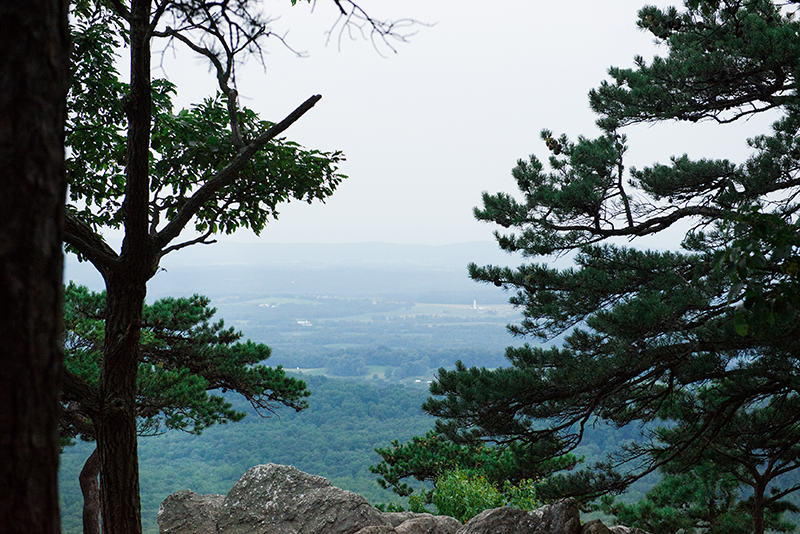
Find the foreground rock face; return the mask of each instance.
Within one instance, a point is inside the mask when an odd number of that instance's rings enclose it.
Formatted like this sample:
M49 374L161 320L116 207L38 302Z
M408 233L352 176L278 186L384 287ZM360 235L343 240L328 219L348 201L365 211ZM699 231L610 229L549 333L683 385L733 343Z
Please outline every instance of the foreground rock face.
M580 512L575 501L571 499L567 499L549 506L545 506L532 511L526 511L508 507L504 507L487 510L479 514L469 521L458 530L456 534L516 534L520 533L529 534L581 534Z
M457 519L447 516L435 516L431 514L413 514L413 516L407 519L395 527L396 534L454 534L462 525Z
M217 534L352 534L366 527L375 526L391 527L389 520L383 517L380 511L373 507L360 495L335 487L326 479L300 471L293 467L270 464L253 467L237 482L225 498L217 520Z
M648 532L642 529L637 528L633 527L621 526L614 526L609 529L612 534L649 534Z
M612 534L611 530L603 524L601 520L596 519L591 521L584 524L581 534Z
M395 513L382 513L357 494L333 486L324 478L302 472L291 466L269 464L253 467L236 483L227 496L215 495L200 496L189 490L183 490L167 497L160 506L158 520L160 534L604 534L609 531L614 534L648 534L643 531L624 527L607 528L596 520L581 527L578 507L574 500L568 499L530 512L504 507L485 511L463 525L452 517L407 512Z
M221 509L225 496L221 495L199 495L190 490L182 490L167 497L159 508L158 516L159 532L163 534L215 534L217 517Z

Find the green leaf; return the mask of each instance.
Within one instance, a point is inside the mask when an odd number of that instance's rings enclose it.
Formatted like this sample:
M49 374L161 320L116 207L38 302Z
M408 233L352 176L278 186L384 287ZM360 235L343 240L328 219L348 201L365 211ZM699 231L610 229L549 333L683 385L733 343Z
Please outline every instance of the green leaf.
M743 337L747 335L749 330L749 326L746 314L742 313L736 313L734 316L734 326L736 333Z

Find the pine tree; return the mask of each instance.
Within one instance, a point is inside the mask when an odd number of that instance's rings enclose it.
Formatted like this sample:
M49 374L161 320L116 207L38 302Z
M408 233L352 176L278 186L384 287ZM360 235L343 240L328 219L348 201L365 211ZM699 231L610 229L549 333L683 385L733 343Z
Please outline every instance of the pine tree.
M521 196L486 193L475 217L507 229L495 234L501 249L533 259L574 252L574 268L556 269L539 262L512 268L469 266L472 279L514 291L511 302L523 309L523 321L509 328L513 334L547 340L565 334L563 347L527 346L506 349L510 368L441 370L423 409L440 418L436 429L458 443L514 441L538 447L541 454L552 457L570 451L579 443L585 428L599 418L616 425L668 421L669 434L647 431L596 470L562 478L561 492L591 496L622 489L639 477L678 458L685 451L702 446L729 450L741 420L753 422L748 447L767 451L756 464L797 466L798 398L799 281L797 171L800 160L800 109L797 91L797 66L800 62L800 28L792 9L767 1L686 1L683 9L641 8L638 24L666 46L668 54L648 62L637 56L634 69L610 68L611 80L590 92L590 105L599 115L600 136L575 140L542 130L550 171L536 155L519 162L513 172ZM743 163L676 156L669 163L626 169L626 126L667 120L733 122L768 110L780 114L769 133L749 140L753 152ZM679 251L660 252L617 245L615 239L655 235L684 220L693 223ZM760 503L751 503L755 533L765 531ZM664 410L692 398L691 410ZM702 402L701 390L715 392L714 402ZM788 438L785 448L771 446ZM767 406L770 418L759 416Z
M604 512L613 515L619 524L643 529L651 534L676 534L690 532L701 534L749 534L753 532L754 525L750 502L742 498L740 471L733 473L728 467L718 465L709 455L700 462L689 466L683 465L679 462L660 468L663 475L661 481L648 491L645 498L631 504L618 501L610 496L604 496L598 508ZM783 517L785 512L797 512L797 507L787 502L772 500L763 511L765 528L772 532L792 532L796 527Z
M378 464L370 467L371 472L379 475L377 482L383 489L390 489L399 496L405 497L410 495L416 490L406 481L412 478L423 483L434 483L445 474L458 471L468 475L479 473L491 483L502 487L506 483L516 484L524 480L542 481L557 471L570 470L583 460L570 454L553 459L540 457L511 444L507 447L488 447L483 444L465 445L456 444L432 430L421 437L416 436L403 445L396 440L391 442L391 447L375 449L383 460Z
M269 347L248 341L242 344L242 333L225 327L223 321L211 323L216 310L210 307L208 297L196 295L189 298L165 298L144 306L136 394L137 434L141 436L156 435L169 428L198 434L213 424L240 421L246 414L233 409L231 403L217 393L231 391L245 397L257 412L267 416L283 405L299 411L307 407L306 399L310 394L304 382L286 376L281 367L271 368L262 363L270 357ZM73 444L76 437L89 442L96 440L95 422L100 404L98 384L104 349L104 319L106 311L106 295L70 283L65 289L65 369L70 381L81 383L81 388L73 387L62 399L61 426L62 444ZM96 449L87 460L80 476L84 500L84 534L99 533L99 513L100 495L97 480L100 470Z

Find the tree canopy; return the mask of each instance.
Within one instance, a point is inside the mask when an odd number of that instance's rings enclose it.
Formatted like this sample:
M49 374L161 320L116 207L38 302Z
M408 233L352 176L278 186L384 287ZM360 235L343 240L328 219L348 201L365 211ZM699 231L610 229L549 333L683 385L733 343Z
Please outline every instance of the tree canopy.
M343 154L304 149L299 145L276 136L285 126L262 120L251 110L239 107L234 89L229 86L236 53L244 50L231 50L225 66L205 47L198 52L210 57L213 65L222 70L217 72L221 90L190 108L175 111L171 102L178 88L166 79L151 80L152 113L147 150L148 198L147 231L162 256L189 244L207 242L210 236L219 232L230 233L243 226L260 234L270 218L276 217L278 204L294 199L310 202L329 197L344 177L336 171ZM122 229L127 221L123 206L125 196L128 137L125 105L132 87L121 80L116 68L116 50L130 38L118 17L101 8L89 11L89 6L75 6L76 19L73 25L73 60L75 72L68 101L69 116L67 142L70 191L69 218L73 225L67 242L94 264L95 256L112 251L94 250L84 244L102 228ZM201 237L168 246L189 223ZM183 34L171 29L168 35L180 40ZM319 98L314 97L305 104L309 109Z
M273 368L263 364L270 356L270 348L263 344L242 340L243 334L225 326L224 321L210 322L216 312L207 297L196 295L190 297L164 298L144 307L137 382L137 408L139 435L154 435L170 428L198 434L213 424L239 421L245 416L245 412L234 410L221 394L230 391L241 394L257 412L265 416L284 406L300 411L308 406L306 399L310 394L303 381L287 377L281 366ZM103 351L105 302L105 292L97 293L71 283L65 289L65 368L90 386L83 393L92 393L93 397L75 398L65 395L62 410L62 437L69 439L79 436L88 442L95 439L92 420L96 415L89 407L98 405L97 388Z
M798 390L798 205L800 150L800 111L797 88L800 30L792 8L776 1L685 1L682 9L647 6L639 11L638 27L651 33L668 51L649 62L637 56L634 68L610 68L610 79L589 93L591 107L599 116L600 136L571 138L546 129L540 135L551 155L544 161L533 155L513 168L519 194L485 193L476 218L502 226L495 234L500 247L533 260L571 253L575 267L559 269L533 262L515 268L469 265L471 278L513 291L511 302L524 310L522 323L508 327L513 334L547 341L564 334L563 346L507 348L508 368L441 369L423 409L440 418L436 430L458 443L482 441L530 446L546 457L564 454L579 444L585 427L600 418L619 426L647 423L639 440L626 445L596 470L564 478L563 492L590 496L622 489L635 479L681 456L685 462L699 461L699 451L711 447L731 473L742 440L759 455L746 461L756 496L751 502L755 533L763 532L763 495L789 493L798 487L780 488L767 473L779 464L788 469L797 468ZM681 155L640 169L626 167L627 126L642 123L707 120L724 124L769 111L777 117L770 132L748 140L752 153L740 162ZM683 220L692 224L679 250L664 252L619 245L619 238L634 239L666 231Z
M149 280L158 270L161 257L190 245L213 243L212 235L246 227L258 234L277 213L277 206L294 199L309 202L329 197L344 177L337 172L342 154L306 149L279 136L322 98L314 94L279 122L266 121L239 104L234 69L246 54L260 54L263 41L273 35L269 20L255 0L228 2L199 2L190 0L76 0L71 3L72 57L72 83L67 100L67 175L69 191L64 237L66 247L97 267L107 286L103 354L98 384L100 406L93 421L99 456L103 525L109 532L141 532L137 458L137 383L143 306ZM170 100L178 89L168 81L151 78L152 40L165 39L210 62L218 87L217 93L188 109L174 111ZM343 25L359 25L376 38L400 37L395 25L369 17L354 1L337 1ZM63 391L77 397L87 384L79 376L68 372ZM115 52L121 50L128 56L131 71L124 82L115 67ZM116 228L124 234L120 250L114 250L104 239L103 231Z
M652 534L677 534L681 532L698 532L706 534L740 533L748 534L754 531L753 506L761 481L756 481L760 457L750 462L740 462L733 464L724 457L719 461L719 448L715 442L713 448L706 449L699 457L692 457L690 463L678 460L663 465L658 469L662 476L661 481L649 490L643 499L631 504L619 501L608 495L602 497L599 507L603 512L613 515L620 524L641 528ZM772 532L793 532L797 527L784 517L785 512L797 512L798 508L791 503L781 500L785 495L779 493L768 496L764 501L762 510L764 527ZM749 497L742 491L743 486L752 488Z
M391 447L375 449L382 459L379 464L370 466L370 471L378 475L377 483L384 489L390 489L401 497L411 496L416 490L423 501L432 502L433 494L419 488L415 489L407 481L413 478L419 482L433 484L435 488L440 479L454 474L458 479L461 475L483 477L489 484L499 487L519 485L525 480L544 488L547 478L557 472L575 468L582 460L570 454L542 461L537 457L531 458L528 450L518 447L513 442L508 448L488 447L482 443L462 445L446 439L432 429L422 437L416 436L403 445L397 439L391 442Z

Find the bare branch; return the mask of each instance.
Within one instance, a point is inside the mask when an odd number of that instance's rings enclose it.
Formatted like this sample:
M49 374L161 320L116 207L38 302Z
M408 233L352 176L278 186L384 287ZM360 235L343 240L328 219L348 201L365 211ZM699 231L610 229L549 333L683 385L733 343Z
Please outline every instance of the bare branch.
M164 31L156 31L155 27L161 14L154 18L151 28L151 34L155 37L166 37L179 40L195 52L207 58L214 67L220 90L226 97L230 125L233 143L237 150L241 149L244 145L239 124L238 113L238 92L228 84L233 72L236 53L253 45L258 38L269 34L263 25L259 26L255 30L247 31L229 17L224 7L222 15L231 30L231 34L227 38L219 28L215 20L215 15L210 12L208 5L203 4L201 8L205 24L191 22L182 28L176 29L167 26ZM211 48L202 45L202 36L198 43L193 41L183 33L198 30L205 36L211 35L222 48L222 55ZM245 44L237 48L235 43L244 35ZM224 54L224 60L219 57ZM158 7L164 7L165 3Z
M390 41L408 42L408 38L414 35L417 31L404 31L405 29L421 25L429 26L416 20L407 18L390 21L382 21L371 16L353 0L333 0L339 11L339 16L327 32L329 42L338 27L339 31L337 40L339 49L343 38L346 34L354 40L354 34L358 34L362 38L369 38L376 50L380 53L378 43L382 43L386 47L393 52L398 52ZM317 0L312 4L316 6Z
M178 30L168 27L163 31L153 31L153 37L165 37L177 39L195 52L207 58L215 68L219 87L222 93L226 95L226 100L233 143L238 151L244 146L238 119L238 92L228 84L232 72L234 57L234 52L230 50L222 35L215 31L209 30L222 44L226 54L226 65L222 63L217 53L206 47L197 44ZM254 41L257 36L252 37Z
M669 227L680 220L693 217L705 217L710 219L721 218L727 213L723 210L706 206L688 206L675 209L667 215L651 218L633 225L619 228L607 228L597 227L593 220L591 224L562 225L549 221L545 218L537 219L537 223L549 230L561 232L580 232L592 237L585 237L581 242L582 246L599 242L611 237L642 237L656 233ZM575 249L575 243L569 243L562 246L554 246L554 253L569 251ZM501 235L495 231L496 237Z
M155 32L155 28L156 28L161 18L171 4L171 0L162 0L162 2L158 3L156 8L154 11L149 28L149 32L151 35Z
M87 403L92 404L97 402L99 393L98 389L65 368L63 372L62 387L62 401L67 402L75 402L83 404Z
M161 255L162 257L169 253L192 245L199 244L207 244L205 245L213 244L217 242L216 240L208 240L208 238L214 233L210 228L206 233L199 237L198 238L169 247L162 252Z

